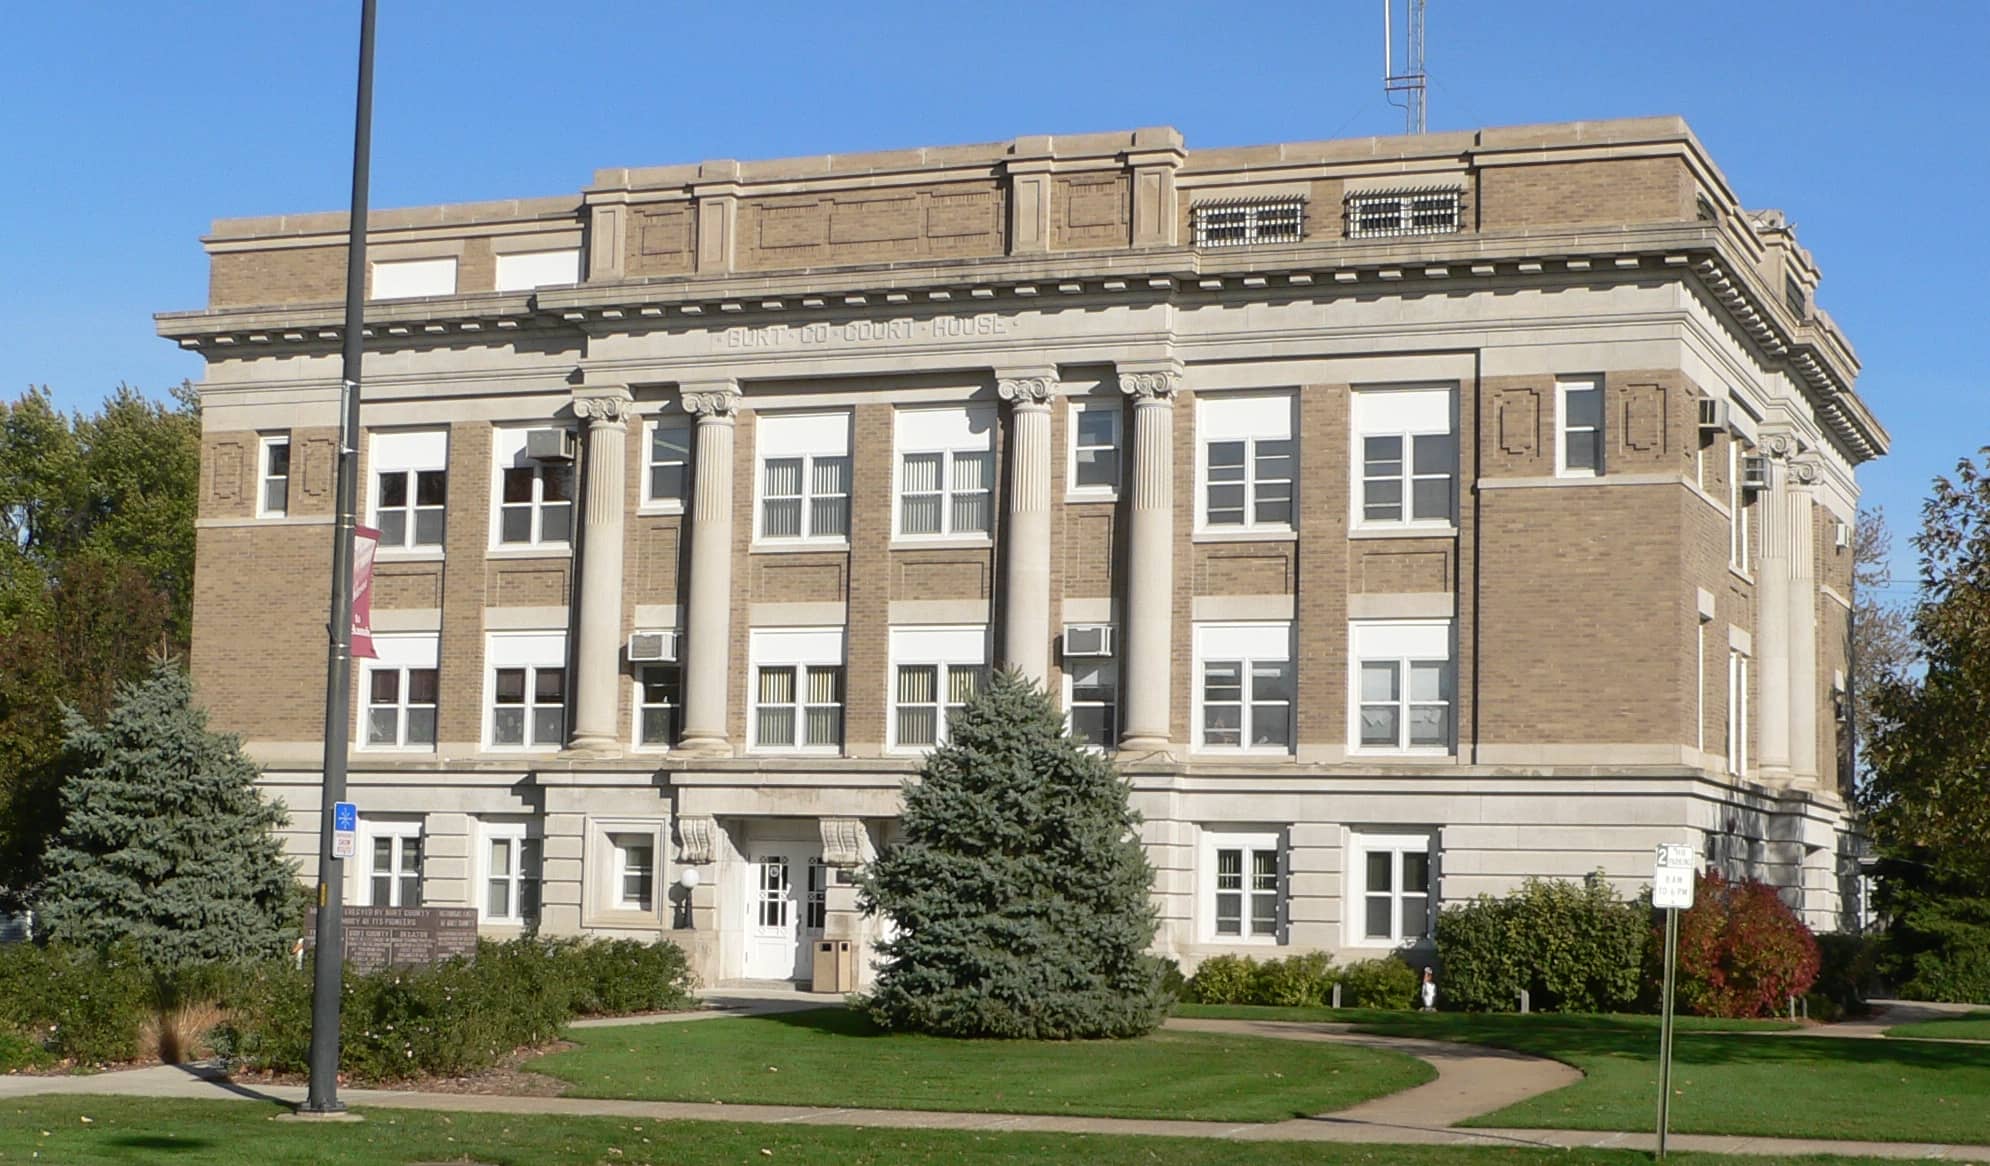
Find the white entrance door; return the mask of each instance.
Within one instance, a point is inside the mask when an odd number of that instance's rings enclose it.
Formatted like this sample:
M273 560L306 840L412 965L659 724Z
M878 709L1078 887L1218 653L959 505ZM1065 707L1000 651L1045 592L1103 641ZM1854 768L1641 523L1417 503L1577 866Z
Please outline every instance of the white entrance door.
M770 841L751 845L746 870L747 928L745 942L744 975L750 979L808 980L811 975L812 943L822 936L825 911L826 870L821 861L820 847L803 842Z

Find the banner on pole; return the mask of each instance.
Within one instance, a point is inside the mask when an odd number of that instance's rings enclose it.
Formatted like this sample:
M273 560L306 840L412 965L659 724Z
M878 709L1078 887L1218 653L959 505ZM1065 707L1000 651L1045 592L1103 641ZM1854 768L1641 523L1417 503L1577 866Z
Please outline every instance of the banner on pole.
M358 659L377 659L371 637L371 591L375 558L381 533L376 529L356 525L353 529L353 563L351 657Z

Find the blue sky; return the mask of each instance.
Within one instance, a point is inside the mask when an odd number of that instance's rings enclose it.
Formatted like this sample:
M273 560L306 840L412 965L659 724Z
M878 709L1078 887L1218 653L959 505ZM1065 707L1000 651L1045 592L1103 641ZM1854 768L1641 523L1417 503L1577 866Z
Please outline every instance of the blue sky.
M562 6L501 0L381 0L373 185L375 207L574 192L600 167L849 151L1172 123L1194 147L1399 132L1403 121L1380 94L1382 0L1203 2L648 3ZM1430 129L1673 113L1687 117L1747 205L1786 209L1825 273L1817 299L1848 334L1865 365L1859 388L1896 438L1892 455L1861 472L1870 500L1885 504L1899 534L1912 530L1929 479L1990 440L1990 392L1965 341L1986 326L1990 167L1980 128L1990 108L1990 4L1764 0L1429 0ZM153 336L151 312L202 306L207 269L197 240L212 218L342 208L347 193L358 0L204 0L188 3L68 1L8 5L9 71L0 134L0 394L47 383L65 408L90 407L121 380L153 392L200 373L200 362Z

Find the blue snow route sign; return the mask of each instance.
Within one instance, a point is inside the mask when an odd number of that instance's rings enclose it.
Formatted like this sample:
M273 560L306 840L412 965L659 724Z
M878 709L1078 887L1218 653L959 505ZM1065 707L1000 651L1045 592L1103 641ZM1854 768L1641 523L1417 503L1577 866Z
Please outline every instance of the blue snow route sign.
M336 802L333 808L333 857L341 859L353 857L356 853L357 809L355 802Z

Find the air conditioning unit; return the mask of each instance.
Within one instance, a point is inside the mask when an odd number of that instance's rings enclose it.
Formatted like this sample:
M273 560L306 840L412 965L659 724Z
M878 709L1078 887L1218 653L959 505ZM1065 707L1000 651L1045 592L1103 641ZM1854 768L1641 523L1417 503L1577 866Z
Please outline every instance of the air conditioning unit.
M1762 455L1748 455L1742 459L1742 488L1752 492L1763 492L1770 488L1772 474L1770 458Z
M1834 542L1837 549L1849 549L1852 541L1852 529L1850 525L1842 521L1834 521Z
M548 462L569 462L575 459L577 448L576 435L570 430L561 428L530 429L526 435L525 453L529 459Z
M638 631L631 634L627 642L627 658L632 663L663 662L674 662L677 658L677 632L673 630L660 631Z
M1728 402L1718 398L1707 397L1698 399L1698 428L1702 431L1721 431L1726 429L1728 424Z
M1068 658L1109 657L1114 654L1111 624L1074 624L1066 626L1063 636L1063 655Z

